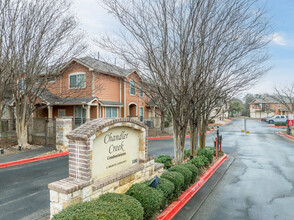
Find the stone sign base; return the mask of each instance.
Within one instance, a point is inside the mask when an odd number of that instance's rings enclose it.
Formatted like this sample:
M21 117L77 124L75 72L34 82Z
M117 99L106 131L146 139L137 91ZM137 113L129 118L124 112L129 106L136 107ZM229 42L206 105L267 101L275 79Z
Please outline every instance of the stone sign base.
M148 128L140 122L132 119L122 118L120 119L98 119L90 121L68 133L71 128L70 120L58 120L56 124L60 125L59 134L57 139L60 146L68 147L69 153L69 177L49 184L50 194L50 215L51 217L70 205L75 203L89 201L97 198L102 194L110 192L121 193L125 192L134 184L143 182L152 179L155 175L160 176L163 172L163 164L158 164L154 163L154 157L148 157ZM67 126L66 130L61 127Z
M110 192L119 193L125 193L133 184L137 183L141 183L151 179L156 176L160 177L164 171L163 164L155 163L154 161L154 157L149 157L146 161L141 160L139 164L129 168L118 174L113 175L99 180L93 181L87 181L76 179L71 177L51 183L47 186L50 190L50 218L68 206L79 202L83 202L98 198L102 194Z

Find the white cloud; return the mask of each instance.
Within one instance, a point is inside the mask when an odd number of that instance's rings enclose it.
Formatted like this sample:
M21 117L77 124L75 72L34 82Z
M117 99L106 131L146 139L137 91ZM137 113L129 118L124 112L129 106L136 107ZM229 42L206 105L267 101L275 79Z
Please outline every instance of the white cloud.
M285 39L282 35L283 34L278 33L274 33L272 37L272 42L278 45L285 46L287 45L287 43Z

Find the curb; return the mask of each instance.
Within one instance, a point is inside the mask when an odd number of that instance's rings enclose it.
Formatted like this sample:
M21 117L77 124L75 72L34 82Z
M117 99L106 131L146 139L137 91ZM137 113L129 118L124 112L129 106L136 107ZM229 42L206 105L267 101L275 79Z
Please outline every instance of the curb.
M200 179L200 180L189 187L186 191L181 194L177 201L174 202L165 209L155 220L168 220L173 218L181 209L201 188L226 159L227 159L227 155L225 153L217 162L210 167Z
M65 152L53 154L42 156L36 157L25 159L20 160L16 161L9 162L0 164L0 168L2 168L18 165L26 163L30 163L31 162L43 160L57 157L64 156L69 154L68 150L67 152Z
M280 134L284 136L293 140L294 140L294 137L291 136L283 133L282 132L278 132L278 134Z
M173 136L162 136L160 137L149 137L148 140L165 139L172 139L175 137ZM206 134L210 134L212 132L216 130L214 129L211 130L206 132ZM191 135L186 135L186 138L189 138L190 136Z
M271 125L267 125L267 127L272 127L283 128L287 128L287 126L279 126Z

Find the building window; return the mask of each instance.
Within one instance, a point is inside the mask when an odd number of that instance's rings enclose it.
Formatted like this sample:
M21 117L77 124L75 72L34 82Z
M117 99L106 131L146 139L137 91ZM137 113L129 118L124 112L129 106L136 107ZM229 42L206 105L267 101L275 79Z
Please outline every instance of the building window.
M279 105L278 103L278 107L281 107L280 103Z
M144 117L144 108L142 107L140 107L140 113L139 111L140 116L139 114L140 118L141 123L142 122Z
M136 95L136 82L134 80L130 80L130 94L132 95Z
M70 74L69 77L69 87L70 89L77 88L77 89L84 88L86 87L85 82L85 73L73 73L75 74Z
M106 118L116 118L117 116L117 108L115 107L106 107Z
M58 117L65 117L66 115L66 110L64 109L58 109Z
M141 83L140 90L140 96L143 97L143 85Z

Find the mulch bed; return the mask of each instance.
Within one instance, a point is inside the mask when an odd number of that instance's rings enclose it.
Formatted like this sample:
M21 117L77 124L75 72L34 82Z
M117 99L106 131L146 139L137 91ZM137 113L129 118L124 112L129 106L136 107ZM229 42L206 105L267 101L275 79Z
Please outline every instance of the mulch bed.
M16 145L17 145L17 141L15 137L11 137L7 138L0 137L0 148L10 148Z

